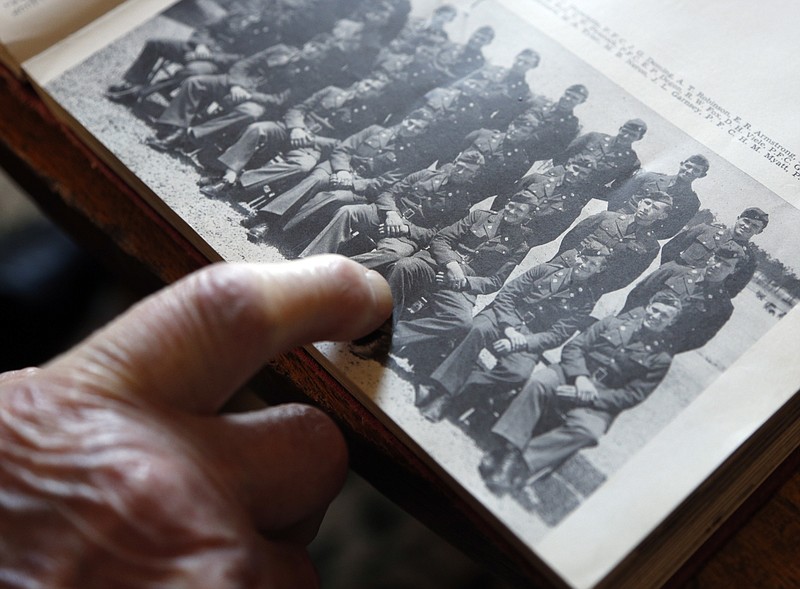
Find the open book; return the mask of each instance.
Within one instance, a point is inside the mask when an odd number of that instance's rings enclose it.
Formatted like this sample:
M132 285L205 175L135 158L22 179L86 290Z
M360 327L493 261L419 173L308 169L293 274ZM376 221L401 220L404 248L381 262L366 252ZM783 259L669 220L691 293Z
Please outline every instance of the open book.
M388 276L397 303L392 324L360 342L319 344L312 351L326 369L476 508L542 576L558 587L639 587L660 585L797 445L800 368L793 360L798 298L800 174L796 145L800 124L791 110L800 89L787 61L800 7L773 14L745 2L707 3L688 12L676 3L647 1L480 0L445 3L429 0L194 1L128 0L24 64L24 70L59 116L167 219L213 260L275 261L336 250Z

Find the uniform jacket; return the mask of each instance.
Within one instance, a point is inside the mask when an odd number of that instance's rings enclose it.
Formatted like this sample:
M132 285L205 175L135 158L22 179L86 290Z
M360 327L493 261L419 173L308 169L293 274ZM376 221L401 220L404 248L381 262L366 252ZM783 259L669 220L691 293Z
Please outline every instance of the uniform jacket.
M676 321L665 334L670 340L674 353L683 352L701 347L710 340L729 319L733 311L730 295L724 285L703 280L703 271L671 262L664 265L641 281L629 294L622 312L646 305L652 296L659 292L668 291L677 296L683 305L680 315Z
M757 265L756 260L749 243L736 241L732 230L716 224L700 224L684 230L664 245L661 260L662 264L673 261L679 264L695 267L704 267L716 250L722 247L742 250L742 258L738 260L735 271L726 280L725 285L733 299L751 280Z
M581 127L579 120L572 112L564 112L557 109L555 105L543 104L537 100L538 109L534 109L539 121L538 127L529 141L527 149L533 162L557 158L570 144L577 137Z
M660 337L643 327L644 309L638 308L627 313L602 319L580 334L563 348L560 365L569 382L573 382L579 376L589 377L598 388L599 398L590 406L614 414L638 404L648 397L662 381L671 364L672 354L668 346Z
M368 97L358 96L355 91L334 86L329 86L316 92L307 99L289 109L283 119L288 129L299 128L306 129L316 134L343 139L380 119L382 111L380 92Z
M586 255L605 256L609 264L605 271L593 277L593 281L605 292L618 289L628 284L644 272L657 256L660 246L653 233L648 227L639 227L635 222L635 216L605 211L591 216L580 222L566 234L561 243L558 254L567 263L573 256L571 252Z
M669 239L681 231L689 220L693 218L700 208L700 201L697 195L689 183L679 181L677 175L669 175L653 172L641 171L623 183L609 196L608 210L634 214L639 201L650 193L658 191L667 193L673 198L673 204L668 218L655 223L652 228L657 239Z
M508 283L500 290L488 309L494 312L501 332L508 327L518 329L524 325L529 331L527 349L532 352L539 352L559 346L588 323L591 312L597 300L595 293L586 283L573 280L571 269L548 263L535 266Z
M526 224L532 234L530 240L531 246L547 243L558 237L575 221L591 197L591 190L576 184L565 183L566 170L560 165L543 174L535 173L524 177L515 185L514 195L523 194L534 203L530 213L531 218ZM493 209L500 210L513 196L498 195L493 204Z
M453 223L467 214L470 206L469 191L462 186L455 186L449 178L454 166L448 163L437 171L425 169L410 174L377 197L376 202L379 214L383 219L389 211L395 211L408 222L410 229L409 238L418 243L427 243L440 229Z
M520 75L513 72L508 68L494 65L485 65L463 79L455 83L451 86L463 91L465 98L478 106L483 126L498 129L505 129L514 118L534 106L536 102L524 75Z
M523 145L509 144L505 141L505 134L497 130L481 129L468 135L465 139L468 145L462 152L472 151L480 153L484 160L479 172L471 184L475 203L485 198L509 190L525 173L531 167L531 162Z
M443 267L454 261L459 263L467 276L467 291L476 294L485 294L497 291L529 251L529 247L526 240L527 232L523 227L502 223L502 214L489 211L475 210L458 222L443 229L433 238L428 251L438 266Z
M632 176L640 167L640 162L637 155L633 149L627 146L623 147L616 145L616 137L596 132L590 132L579 137L570 143L563 153L553 158L555 164L565 164L569 158L579 155L587 156L594 161L595 167L591 176L593 184L599 189L600 193L604 192L607 188L613 188Z

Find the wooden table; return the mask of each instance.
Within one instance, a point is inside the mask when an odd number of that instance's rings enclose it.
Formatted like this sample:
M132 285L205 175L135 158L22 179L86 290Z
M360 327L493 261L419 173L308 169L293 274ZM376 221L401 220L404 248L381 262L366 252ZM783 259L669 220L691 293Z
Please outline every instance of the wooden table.
M70 132L58 124L29 87L0 66L0 163L31 195L44 212L133 284L148 288L177 279L207 263L204 257L103 164ZM442 535L523 587L538 577L533 569L508 557L505 542L485 526L470 507L438 483L427 467L389 435L365 409L344 395L333 405L330 397L317 394L321 389L338 386L301 350L278 360L272 371L266 371L258 378L279 384L269 388L281 391L275 401L306 395L334 414L347 417L339 420L351 443L354 467L384 493ZM800 587L800 449L796 451L782 466L673 578L669 587L712 588ZM481 539L484 534L494 541L488 543Z

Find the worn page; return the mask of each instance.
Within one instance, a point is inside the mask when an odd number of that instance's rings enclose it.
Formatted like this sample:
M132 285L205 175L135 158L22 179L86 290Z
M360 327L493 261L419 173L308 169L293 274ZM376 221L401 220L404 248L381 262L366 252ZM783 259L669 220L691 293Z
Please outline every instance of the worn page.
M2 47L3 61L17 72L20 64L93 21L122 2L122 0L83 0L68 2L61 0L1 0L0 5L0 43Z
M329 252L344 254L385 275L395 294L395 317L384 329L355 343L321 343L314 350L335 376L437 469L572 587L594 587L608 577L682 502L796 393L800 370L790 356L798 329L800 227L800 118L792 111L800 90L790 68L799 8L785 4L778 13L744 1L703 3L536 0L465 0L447 5L431 0L341 0L319 4L306 0L268 11L256 1L230 3L225 16L208 26L180 1L164 13L155 1L115 13L25 67L72 123L92 136L113 166L135 177L145 195L195 243L225 260L276 261Z

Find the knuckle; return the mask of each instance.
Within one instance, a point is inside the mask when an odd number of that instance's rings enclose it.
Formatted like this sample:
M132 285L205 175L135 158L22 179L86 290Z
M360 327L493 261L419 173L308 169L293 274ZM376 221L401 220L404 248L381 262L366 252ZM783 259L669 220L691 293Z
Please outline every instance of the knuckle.
M222 325L242 335L269 327L272 322L269 313L265 313L265 298L262 285L256 274L248 270L245 266L230 264L220 264L196 274L189 285L190 303L197 318L203 325L216 326Z

